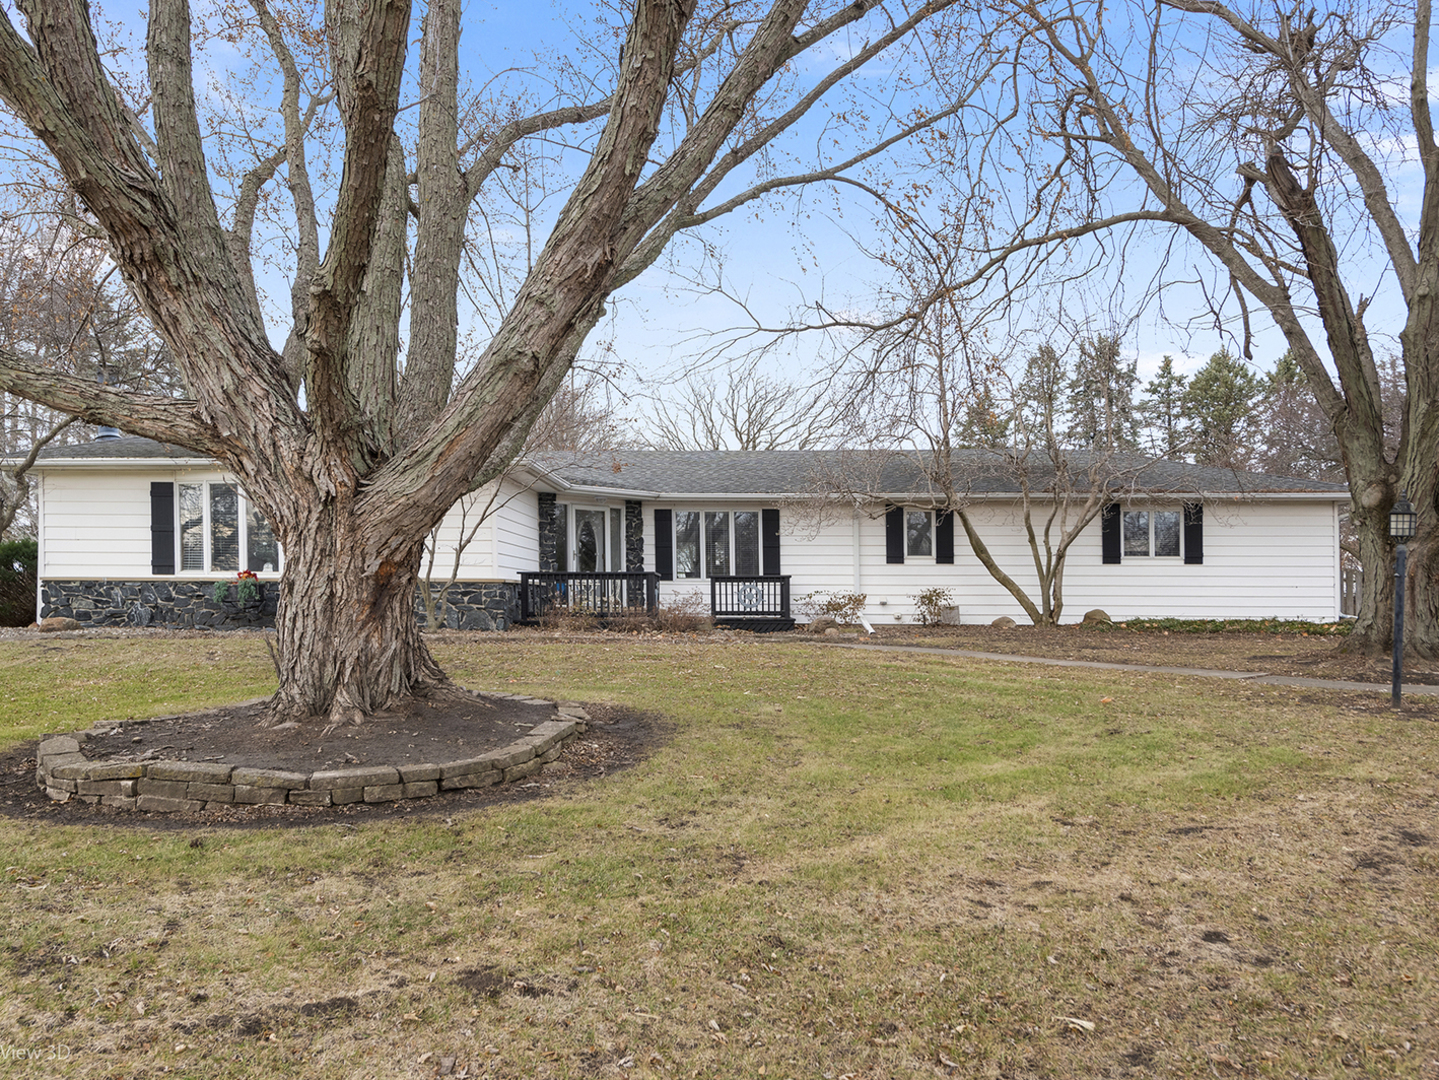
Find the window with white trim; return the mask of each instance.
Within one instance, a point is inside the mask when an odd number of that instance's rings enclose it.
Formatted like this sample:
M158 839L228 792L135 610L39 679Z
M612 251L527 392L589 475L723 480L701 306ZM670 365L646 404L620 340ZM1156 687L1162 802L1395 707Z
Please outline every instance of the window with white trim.
M259 573L279 571L283 565L281 552L272 528L257 507L244 496L237 485L231 482L182 483L177 484L176 506L178 517L176 535L179 549L178 568L180 572L227 573L249 570Z
M729 510L721 511L675 510L672 515L674 534L674 574L677 579L693 579L734 576L749 577L759 576L761 563L760 512L756 510Z
M927 510L905 509L905 529L906 557L934 557L934 540L933 513Z
M1178 510L1125 510L1122 521L1123 553L1124 557L1177 557L1181 555L1182 531L1182 512Z

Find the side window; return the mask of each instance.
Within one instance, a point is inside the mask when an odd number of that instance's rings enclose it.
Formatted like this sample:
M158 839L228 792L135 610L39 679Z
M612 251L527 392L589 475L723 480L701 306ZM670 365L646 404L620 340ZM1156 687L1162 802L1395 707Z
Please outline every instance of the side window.
M1182 516L1179 510L1130 510L1123 513L1123 554L1127 557L1177 557L1181 556Z
M910 509L906 511L905 521L906 525L906 556L911 557L928 557L933 555L933 520L930 511Z
M1123 520L1123 553L1125 557L1138 556L1146 556L1150 555L1149 536L1149 511L1124 511Z
M244 569L259 572L272 572L281 568L281 552L272 528L257 507L243 497L237 485L225 482L179 483L176 504L179 555L178 568L181 572L228 574Z
M701 577L700 550L700 513L696 511L675 511L673 516L675 533L675 570L677 578L688 578L695 579Z

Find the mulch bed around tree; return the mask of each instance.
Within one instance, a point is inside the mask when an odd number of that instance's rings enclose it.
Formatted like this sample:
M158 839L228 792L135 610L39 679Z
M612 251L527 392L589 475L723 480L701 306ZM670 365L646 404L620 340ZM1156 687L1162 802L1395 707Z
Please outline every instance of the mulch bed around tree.
M275 731L256 727L259 706L253 703L178 717L114 725L114 733L88 740L84 751L93 760L155 752L154 760L223 760L251 766L309 771L374 764L420 763L474 756L507 744L553 712L549 707L484 698L489 703L455 696L421 704L415 713L373 719L369 724L338 729L329 736L302 730ZM585 704L590 720L589 731L567 742L559 759L546 765L540 774L514 784L444 792L428 798L376 804L359 803L336 807L306 807L286 805L236 806L189 813L144 813L79 802L54 803L34 784L36 741L0 754L0 816L60 824L103 823L157 830L215 827L266 827L421 816L449 816L464 810L540 797L562 790L570 782L595 780L639 762L665 737L664 724L656 717L616 706Z

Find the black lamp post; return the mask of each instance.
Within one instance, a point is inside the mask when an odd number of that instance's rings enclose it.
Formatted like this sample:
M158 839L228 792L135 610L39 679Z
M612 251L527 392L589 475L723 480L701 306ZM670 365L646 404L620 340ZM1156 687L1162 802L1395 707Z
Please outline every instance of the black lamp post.
M1417 534L1417 516L1407 499L1406 494L1401 491L1400 499L1392 508L1389 514L1389 534L1397 543L1394 598L1394 626L1391 695L1391 706L1396 709L1400 708L1402 681L1404 606L1407 563L1407 542Z

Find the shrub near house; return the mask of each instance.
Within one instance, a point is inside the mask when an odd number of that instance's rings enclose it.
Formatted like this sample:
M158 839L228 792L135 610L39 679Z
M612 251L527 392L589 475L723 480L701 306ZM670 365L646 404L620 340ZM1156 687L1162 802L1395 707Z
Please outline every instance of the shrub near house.
M32 538L0 542L0 626L29 626L34 620L38 565L38 542Z

